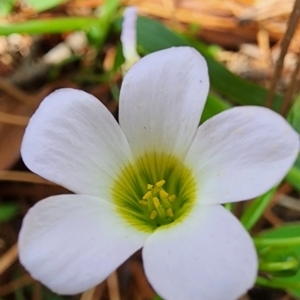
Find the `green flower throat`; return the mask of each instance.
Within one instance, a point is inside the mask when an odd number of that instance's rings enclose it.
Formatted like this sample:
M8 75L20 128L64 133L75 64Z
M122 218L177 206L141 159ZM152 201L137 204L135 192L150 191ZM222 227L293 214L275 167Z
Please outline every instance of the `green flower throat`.
M112 188L112 196L122 217L133 226L138 229L144 231L152 231L161 226L171 225L176 223L184 218L188 215L192 208L196 198L196 185L191 170L178 159L171 155L152 153L147 153L141 157L133 164L126 165L121 171L118 177L114 182Z

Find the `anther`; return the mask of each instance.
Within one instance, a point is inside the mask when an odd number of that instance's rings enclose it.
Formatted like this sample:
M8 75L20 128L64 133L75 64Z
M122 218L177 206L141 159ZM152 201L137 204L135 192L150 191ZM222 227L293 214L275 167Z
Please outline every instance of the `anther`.
M154 187L153 186L152 184L147 184L147 189L150 190Z
M170 217L174 217L173 211L172 208L168 208L166 211L168 216Z
M155 219L157 215L157 211L153 210L152 211L150 214L150 218L151 220Z
M176 199L176 197L173 193L173 195L170 195L168 198L169 201L172 202Z
M143 197L143 199L147 199L151 198L152 194L151 191L148 191Z
M165 184L165 180L161 180L157 182L156 185L157 187L161 187Z
M145 200L139 200L139 203L144 206L147 206L148 202Z
M169 195L166 191L162 189L160 192L160 197L167 198Z
M158 208L160 206L160 202L158 198L157 197L153 197L153 199L152 200L155 207L156 208Z

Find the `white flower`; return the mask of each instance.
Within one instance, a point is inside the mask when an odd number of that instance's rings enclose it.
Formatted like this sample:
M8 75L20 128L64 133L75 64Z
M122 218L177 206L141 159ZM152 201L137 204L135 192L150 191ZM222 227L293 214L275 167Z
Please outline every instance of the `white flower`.
M204 106L209 86L206 63L199 53L189 47L180 47L161 51L148 55L135 64L126 75L121 89L119 125L105 107L94 97L82 91L71 89L61 89L51 94L43 101L27 127L22 146L22 156L27 166L36 173L73 191L79 195L63 195L50 197L36 204L25 217L19 238L20 260L30 274L54 291L63 294L73 294L81 292L101 282L131 255L142 247L145 272L154 289L164 298L170 300L234 300L253 285L257 270L257 257L251 238L234 216L219 204L253 198L263 193L280 181L295 161L299 147L298 136L282 117L268 109L259 107L237 107L226 111L210 119L198 128L199 119Z

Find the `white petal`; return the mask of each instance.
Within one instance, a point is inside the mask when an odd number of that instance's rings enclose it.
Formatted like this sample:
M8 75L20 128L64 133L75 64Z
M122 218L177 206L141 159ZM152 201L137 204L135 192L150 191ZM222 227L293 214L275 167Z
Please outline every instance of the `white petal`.
M55 292L61 294L74 294L82 292L101 282L131 255L143 246L147 234L137 231L126 224L117 213L114 206L108 202L96 197L80 195L62 195L48 198L36 204L24 218L19 237L19 249L20 261L33 277Z
M281 116L265 107L237 107L226 111L212 118L199 127L195 139L185 161L194 171L198 182L200 204L210 204L231 202L249 199L264 193L280 181L285 175L293 164L298 154L299 148L299 136Z
M257 271L257 257L251 238L235 217L220 205L215 206L203 206L194 209L191 215L173 228L158 230L151 236L147 240L143 250L143 256L145 271L148 279L160 296L167 300L193 300L197 299L208 300L235 300L253 286Z
M156 151L160 153L172 153L176 155L180 158L185 155L195 134L205 102L209 86L206 62L200 54L192 48L186 47L173 48L156 52L146 56L134 65L129 71L125 77L122 85L120 97L120 112L119 117L120 125L124 132L128 140L134 155L137 156L143 155L146 149L149 152Z
M60 89L49 95L42 103L31 119L24 137L21 151L23 159L29 169L47 179L63 186L74 192L98 196L108 199L110 197L108 189L112 180L119 171L126 159L131 155L128 143L118 124L110 113L99 100L85 92L73 89Z
M122 30L121 34L122 50L125 61L128 67L128 69L136 62L140 59L140 57L136 49L137 48L136 43L136 23L138 15L138 11L136 7L134 6L130 6L132 7L126 7L123 14Z

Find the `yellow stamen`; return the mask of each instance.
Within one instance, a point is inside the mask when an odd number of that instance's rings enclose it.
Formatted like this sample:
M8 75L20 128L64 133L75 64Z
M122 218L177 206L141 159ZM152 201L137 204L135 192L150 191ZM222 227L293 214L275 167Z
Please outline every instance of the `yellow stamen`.
M160 192L160 197L167 198L169 195L166 191L162 189Z
M173 193L173 195L170 195L168 198L169 201L172 202L176 199L176 197Z
M173 194L171 195L164 189L162 187L166 182L165 180L161 180L154 184L147 184L148 191L144 194L142 199L138 201L142 206L146 206L150 213L149 218L153 220L158 217L162 222L166 221L170 218L174 218L174 214L171 202L173 202L177 197Z
M172 208L168 208L166 211L168 216L170 217L174 217L173 211Z
M157 211L153 210L150 214L150 218L151 220L155 219L157 215Z
M147 206L147 201L145 200L139 200L139 203L144 206Z
M156 185L157 187L161 187L165 184L165 180L161 180L157 182Z
M152 195L151 191L148 191L143 197L143 199L150 199Z
M171 207L171 204L167 198L163 198L162 196L161 200L163 207L166 209Z
M160 202L158 198L157 197L153 197L153 199L152 200L155 207L156 208L158 208L160 206Z

